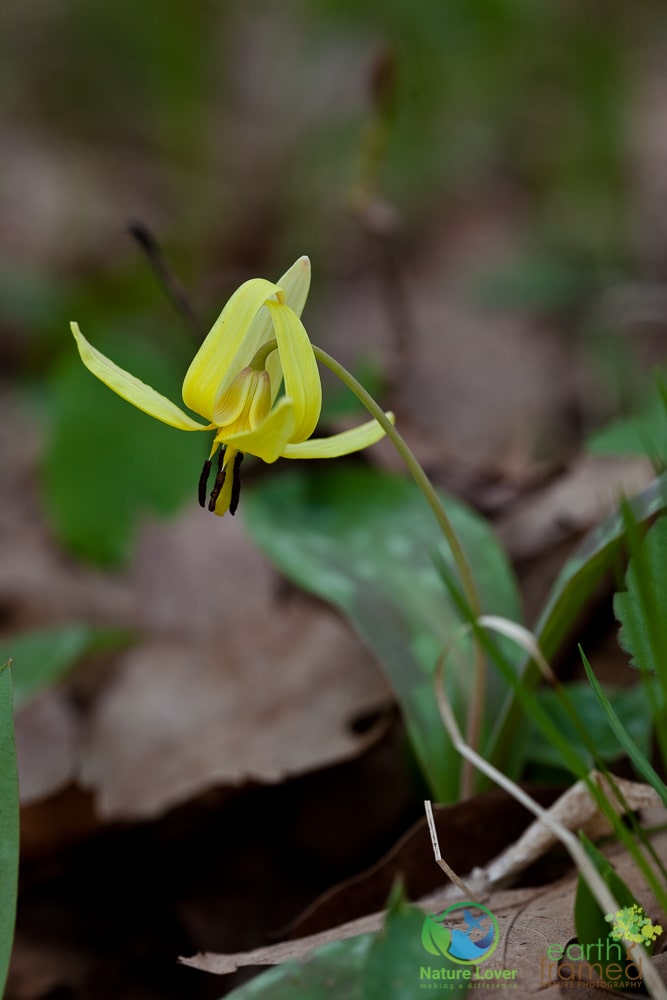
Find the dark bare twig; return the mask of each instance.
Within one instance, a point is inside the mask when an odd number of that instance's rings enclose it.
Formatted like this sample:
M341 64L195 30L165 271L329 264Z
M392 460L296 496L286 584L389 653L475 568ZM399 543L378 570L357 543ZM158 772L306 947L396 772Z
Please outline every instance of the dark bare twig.
M144 223L138 220L133 220L128 225L128 231L145 254L161 286L183 320L190 333L199 345L204 338L205 333L193 309L186 291L184 287L167 263L156 237Z

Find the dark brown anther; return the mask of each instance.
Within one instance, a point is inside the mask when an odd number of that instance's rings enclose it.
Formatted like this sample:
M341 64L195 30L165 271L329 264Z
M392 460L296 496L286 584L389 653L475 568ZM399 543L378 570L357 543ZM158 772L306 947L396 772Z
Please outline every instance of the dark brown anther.
M243 453L239 452L235 458L233 468L233 478L231 496L229 510L231 515L234 515L238 507L240 496L241 483L240 478L240 467L244 457Z
M215 482L209 498L208 510L214 513L217 500L225 481L226 475L226 471L223 467L225 448L223 447L220 451L218 457L218 464Z
M199 505L203 508L205 508L207 487L211 469L211 460L207 460L204 464L200 477L198 487L198 495Z

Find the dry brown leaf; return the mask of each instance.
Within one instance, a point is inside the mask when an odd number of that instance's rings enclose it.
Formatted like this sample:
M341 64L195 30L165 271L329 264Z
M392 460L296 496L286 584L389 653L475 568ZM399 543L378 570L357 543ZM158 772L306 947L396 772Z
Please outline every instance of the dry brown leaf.
M497 966L517 969L516 980L525 996L542 993L551 981L545 949L551 943L564 945L575 936L573 906L578 874L571 874L549 886L494 891L485 901L499 920L501 947L497 953ZM294 941L234 954L201 954L179 960L185 965L214 974L228 974L243 966L273 965L292 959L304 961L318 948L331 942L378 930L383 925L384 913L376 913L324 932ZM622 848L617 846L607 853L620 876L655 919L661 918L655 911L641 875ZM427 912L438 912L452 902L448 888L420 900L417 905ZM653 837L653 844L659 855L667 853L667 833L663 832Z
M0 480L0 611L9 630L78 620L133 630L144 640L100 672L84 663L72 680L81 711L71 712L66 688L47 693L18 715L18 735L23 799L30 802L45 799L76 778L93 790L101 815L110 819L154 816L215 784L272 781L345 760L364 750L380 731L356 733L350 723L393 701L379 668L334 612L297 594L280 600L276 575L245 534L241 518L216 518L194 506L175 519L144 523L131 566L124 574L104 574L63 558L42 521L35 497L36 434L26 432L21 412L8 397L3 400L3 467L12 471Z
M279 619L265 622L261 632L249 632L239 648L232 643L180 643L174 640L145 644L126 655L114 677L91 709L82 748L81 781L95 791L98 808L104 818L124 819L153 816L215 785L238 785L250 781L275 781L357 755L376 734L356 735L349 725L356 713L371 710L388 695L375 673L359 664L358 647L328 612L304 616L295 607ZM289 644L289 656L281 655L281 645Z
M509 514L498 523L497 530L504 547L516 559L527 559L537 556L564 540L587 531L616 508L621 495L633 496L646 487L656 477L651 462L646 458L585 455L575 460L565 475L547 485L537 492L517 500Z
M499 920L502 945L498 966L517 969L517 982L521 983L525 995L541 992L550 982L547 965L542 965L542 958L547 962L546 947L548 943L565 944L575 936L573 909L578 873L572 873L552 884L541 887L504 890L492 887L488 876L484 880L487 889L482 898ZM242 953L220 955L209 953L181 959L184 964L207 972L227 974L243 966L275 964L294 958L305 960L317 948L328 943L376 930L382 926L384 913L377 913L344 924L336 928L290 942ZM664 919L664 915L657 914L643 877L621 845L614 845L606 852L619 874L639 901L655 919ZM461 895L448 884L445 888L419 900L418 905L427 912L440 911ZM581 794L570 791L551 808L563 819L569 815L573 819L581 807ZM637 808L653 804L644 787L624 788L624 794L636 793ZM653 846L659 856L667 853L667 831L662 831L652 837ZM425 857L424 864L435 863ZM466 876L466 881L473 881L474 876ZM493 862L485 871L492 870Z
M400 839L388 853L369 869L335 886L321 896L284 929L291 938L313 934L381 909L384 905L397 878L401 879L408 899L418 899L435 890L442 883L442 872L436 865L424 864L433 852L426 820L422 817ZM434 818L439 840L448 862L456 872L469 872L484 865L520 836L530 818L528 811L504 790L493 789L485 793L451 805L433 807ZM532 796L544 806L550 805L557 793L557 788L531 789Z
M102 817L119 819L153 816L213 785L277 780L357 755L376 734L357 735L350 726L351 720L390 701L390 693L381 673L336 615L325 607L297 596L281 605L275 598L275 576L247 539L238 521L213 519L192 510L176 523L151 526L141 545L133 577L142 620L152 626L156 637L122 655L117 669L91 705L82 744L81 780L94 791Z
M21 805L28 805L52 794L63 788L72 781L76 771L78 755L78 720L68 700L58 691L53 689L45 691L17 710L15 719L17 756Z

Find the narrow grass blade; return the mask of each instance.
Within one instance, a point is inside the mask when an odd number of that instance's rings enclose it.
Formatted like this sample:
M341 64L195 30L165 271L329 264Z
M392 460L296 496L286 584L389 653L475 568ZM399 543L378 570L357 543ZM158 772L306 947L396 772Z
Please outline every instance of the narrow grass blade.
M652 766L633 741L622 724L595 675L592 668L580 646L580 652L582 660L588 679L609 724L628 757L632 762L637 771L656 792L660 797L663 803L667 808L667 787Z

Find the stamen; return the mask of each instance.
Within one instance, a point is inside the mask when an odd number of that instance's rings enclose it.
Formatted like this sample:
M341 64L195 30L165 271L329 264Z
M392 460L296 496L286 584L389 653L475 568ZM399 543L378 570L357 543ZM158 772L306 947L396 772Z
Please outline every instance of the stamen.
M233 516L237 510L240 497L241 482L240 477L240 467L244 457L243 453L239 452L234 459L232 489L229 510L230 514Z
M211 469L211 459L205 461L200 477L198 485L198 496L199 504L203 509L206 504L206 498L207 486Z
M218 464L216 477L213 488L210 495L208 509L210 512L214 512L217 500L225 481L226 475L226 471L223 467L225 449L224 445L220 450L218 457Z

